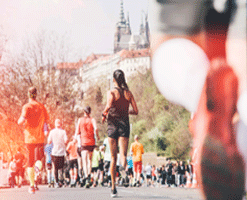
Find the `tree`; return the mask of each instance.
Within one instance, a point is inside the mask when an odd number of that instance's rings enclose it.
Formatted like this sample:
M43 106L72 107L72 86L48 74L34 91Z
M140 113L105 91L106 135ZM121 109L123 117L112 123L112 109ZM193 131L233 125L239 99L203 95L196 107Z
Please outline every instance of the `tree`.
M17 126L17 121L21 113L21 108L28 100L27 91L30 86L35 86L38 90L38 101L44 103L50 116L50 127L53 129L55 118L61 118L63 122L63 126L66 130L69 136L73 135L75 127L74 121L75 113L73 109L77 99L80 95L73 90L74 83L80 84L80 78L77 76L72 77L65 73L58 73L56 66L57 62L68 62L70 58L75 51L69 43L68 35L59 35L54 32L40 31L35 34L29 36L27 40L23 41L23 45L21 51L16 53L10 52L6 52L8 60L4 64L3 74L2 72L0 82L1 80L0 96L1 100L0 111L0 119L1 123L0 132L0 138L4 138L5 144L1 145L3 140L0 141L0 150L7 151L6 145L12 145L12 150L16 150L17 146L23 144L23 127ZM77 57L76 53L72 56ZM62 80L65 82L58 82Z

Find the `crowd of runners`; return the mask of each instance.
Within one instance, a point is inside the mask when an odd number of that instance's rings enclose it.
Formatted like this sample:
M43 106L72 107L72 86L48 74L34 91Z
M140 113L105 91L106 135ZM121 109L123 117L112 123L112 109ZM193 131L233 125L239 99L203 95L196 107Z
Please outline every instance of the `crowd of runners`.
M61 151L65 152L65 156L61 156L62 161L58 162L57 159L52 159L52 152L60 151L57 149L53 150L54 146L56 149L56 144L51 143L46 144L44 150L45 156L44 158L45 162L44 166L36 180L38 183L47 184L48 188L73 187L82 187L86 188L95 187L111 187L112 184L111 179L110 169L111 156L109 146L108 138L105 138L102 146L95 146L92 154L91 165L91 169L88 175L85 174L83 170L83 164L81 150L80 152L81 146L78 140L80 141L80 137L73 136L69 143L65 131L64 133L62 142L60 144L62 147ZM164 160L164 164L161 166L156 166L149 163L145 165L142 162L143 146L138 141L138 136L135 136L135 142L131 144L130 149L129 156L127 156L127 166L125 170L128 178L128 183L124 185L124 180L119 170L120 166L120 156L118 152L117 156L116 179L115 183L117 186L134 187L191 187L193 176L193 167L189 160L185 163L184 161L178 161ZM10 187L21 187L23 178L25 180L25 156L21 153L21 149L19 148L17 153L9 164L9 181ZM56 119L56 127L58 127L60 122ZM38 185L35 183L35 189L38 190ZM51 131L49 142L51 141L52 133Z

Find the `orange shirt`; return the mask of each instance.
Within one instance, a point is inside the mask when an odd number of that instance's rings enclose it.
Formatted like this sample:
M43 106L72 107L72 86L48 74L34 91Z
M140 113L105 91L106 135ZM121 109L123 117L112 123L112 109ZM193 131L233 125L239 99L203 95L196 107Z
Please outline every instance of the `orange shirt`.
M75 143L72 141L68 143L67 150L69 153L69 160L77 159L77 142Z
M24 137L25 135L25 143L36 143L34 144L40 143L44 143L44 123L48 121L48 115L44 105L34 100L24 105L22 109L22 114L20 115L26 119L25 124Z
M132 159L133 157L133 162L137 162L142 161L142 155L144 152L143 145L140 143L136 141L137 142L132 143L131 148L131 150L133 153Z
M79 119L79 123L78 134L82 135L81 136L81 145L84 146L93 146L95 145L94 128L92 121L93 118L89 117L91 118L85 117L83 117Z

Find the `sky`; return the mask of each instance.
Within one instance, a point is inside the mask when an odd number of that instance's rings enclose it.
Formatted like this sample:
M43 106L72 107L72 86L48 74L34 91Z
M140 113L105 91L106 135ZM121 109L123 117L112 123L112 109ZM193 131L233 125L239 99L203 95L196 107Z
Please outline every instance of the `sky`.
M65 32L69 35L72 45L76 48L85 50L81 53L88 55L92 53L113 53L113 44L115 25L119 21L120 7L120 0L7 0L9 1L0 0L0 23L3 27L5 32L11 39L15 48L22 44L22 42L27 35L32 34L40 30L53 31L59 34L64 34ZM141 21L142 10L147 13L148 9L148 0L123 0L125 16L126 17L129 11L130 23L133 33L138 33L139 28Z

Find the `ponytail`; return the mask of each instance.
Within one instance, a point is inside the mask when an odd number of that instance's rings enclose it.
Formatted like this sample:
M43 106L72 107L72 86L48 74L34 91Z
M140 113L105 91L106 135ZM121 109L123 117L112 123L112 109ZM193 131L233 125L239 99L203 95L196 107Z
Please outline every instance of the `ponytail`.
M124 72L122 70L118 69L114 71L113 76L117 83L119 87L125 90L128 90L129 89L125 79Z

